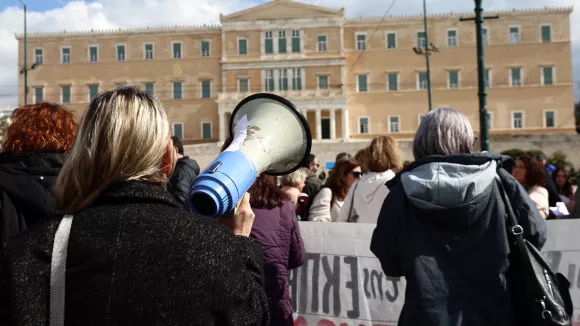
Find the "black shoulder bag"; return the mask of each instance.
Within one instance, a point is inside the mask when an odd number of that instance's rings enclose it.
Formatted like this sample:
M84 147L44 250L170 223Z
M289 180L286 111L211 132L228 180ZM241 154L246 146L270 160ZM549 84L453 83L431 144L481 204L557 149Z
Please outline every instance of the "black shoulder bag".
M533 326L559 326L572 325L573 306L569 290L570 282L560 273L555 273L539 251L524 238L524 229L517 221L510 201L504 189L502 182L498 180L499 189L506 209L507 219L507 230L510 249L510 261L509 280L512 285L512 293L517 315L520 325Z

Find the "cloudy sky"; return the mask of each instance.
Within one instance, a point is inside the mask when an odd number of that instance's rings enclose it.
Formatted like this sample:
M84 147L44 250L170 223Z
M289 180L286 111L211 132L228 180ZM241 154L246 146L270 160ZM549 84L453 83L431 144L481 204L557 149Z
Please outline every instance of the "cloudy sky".
M267 2L267 0L104 0L96 1L36 0L24 0L28 5L28 32L122 28L152 26L194 25L208 23L219 23L219 13L227 14ZM0 0L0 107L17 105L17 42L14 37L14 33L23 31L23 12L18 0ZM483 0L485 10L500 10L516 8L540 8L546 6L570 6L576 3L577 7L572 16L572 32L576 95L580 100L580 2L576 0ZM381 16L391 4L391 0L301 0L302 2L334 8L344 7L348 16ZM428 11L432 13L469 12L473 11L473 1L465 0L427 0ZM419 14L422 10L422 0L397 0L389 14Z

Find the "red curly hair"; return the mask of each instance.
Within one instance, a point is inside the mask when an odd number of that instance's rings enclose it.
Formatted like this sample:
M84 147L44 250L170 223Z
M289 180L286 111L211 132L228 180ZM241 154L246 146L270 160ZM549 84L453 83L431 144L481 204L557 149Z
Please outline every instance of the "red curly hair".
M73 114L59 105L45 102L29 105L16 109L11 116L12 122L6 130L3 149L14 153L18 155L26 155L42 153L66 153L71 150L77 131L77 123L74 121Z

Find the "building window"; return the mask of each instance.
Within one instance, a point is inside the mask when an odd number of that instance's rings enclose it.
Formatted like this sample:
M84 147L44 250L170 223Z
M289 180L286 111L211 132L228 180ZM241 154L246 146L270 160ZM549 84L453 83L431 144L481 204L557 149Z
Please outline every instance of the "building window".
M522 68L510 68L510 85L513 86L522 86Z
M183 124L181 123L173 123L172 126L173 132L172 130L172 135L178 138L179 139L183 139Z
M397 47L397 42L396 33L391 32L387 32L386 35L386 48L389 49L396 49Z
M420 49L426 48L426 36L424 31L420 31L422 32L417 32L417 47Z
M61 86L61 102L64 103L70 103L71 101L71 86L69 85L65 86Z
M178 100L176 99L181 99L183 98L182 89L182 82L173 82L172 85L172 98Z
M420 114L418 117L418 125L420 126L423 121L425 117L425 115Z
M208 40L202 40L201 43L201 57L210 57L210 41Z
M520 43L520 31L519 27L515 26L511 26L513 27L509 27L509 42L512 44L516 44Z
M292 89L295 90L302 90L302 86L301 69L299 68L296 68L292 69Z
M417 73L417 89L420 90L426 90L428 87L428 77L426 72L421 72Z
M288 76L287 69L280 69L279 72L279 89L282 91L287 91L288 89Z
M400 120L399 116L389 116L389 132L393 133L397 133L400 132Z
M99 55L98 46L90 46L89 49L89 61L92 62L97 62L99 58L98 59Z
M451 89L455 89L460 87L459 75L459 71L448 71L448 87Z
M241 93L246 93L250 91L249 83L249 79L245 78L240 78L242 79L238 79L238 92Z
M366 34L356 34L356 50L358 51L362 51L366 49Z
M387 87L389 91L396 91L399 89L398 84L398 73L388 73L387 78Z
M488 29L489 28L486 27L482 28L483 34L483 41L484 45L488 45L489 44L488 33Z
M182 42L173 42L172 45L172 56L175 60L176 59L182 58Z
M43 49L42 49L39 48L34 50L35 55L34 58L34 63L38 64L42 64L43 62Z
M368 92L368 75L364 74L357 76L357 92Z
M293 30L292 33L292 52L295 53L299 53L300 51L300 31L298 30Z
M154 83L148 82L149 83L145 83L145 89L148 94L152 96L156 95L155 94L155 87Z
M202 122L202 139L212 139L212 123L210 122Z
M553 111L544 111L544 124L546 128L555 128L555 112Z
M523 112L512 112L512 128L515 129L520 129L524 128L524 121Z
M71 49L70 47L63 47L61 50L61 63L66 64L70 63L70 59Z
M238 54L241 55L246 55L248 54L247 43L247 39L243 38L239 38L241 39L238 39Z
M369 126L369 118L367 117L359 117L358 119L359 125L358 130L359 134L369 134L370 131Z
M486 68L484 72L484 82L486 87L491 87L492 85L491 70L490 68Z
M144 45L144 56L145 60L153 60L154 58L154 45L151 43L149 43Z
M265 87L265 91L272 92L275 90L274 73L274 71L272 70L266 70L265 83L264 82Z
M125 45L117 45L116 48L116 60L119 61L125 61L126 59L126 49Z
M541 77L542 85L553 85L554 83L554 71L553 67L542 67L541 70Z
M325 75L322 75L318 76L318 89L329 89L329 76Z
M549 25L542 25L541 28L541 39L543 43L547 43L551 42L551 26Z
M486 115L487 121L487 125L489 130L493 129L493 112L489 112L489 110Z
M44 100L43 98L44 92L44 87L34 87L34 102L36 103L40 102Z
M325 35L319 35L317 41L317 47L319 52L326 52L327 50L327 36Z
M211 98L211 81L201 81L201 98Z
M458 45L457 30L448 30L447 33L447 46L450 47L457 47Z
M89 91L89 101L90 101L94 100L97 96L99 91L99 85L97 84L93 85L88 85Z
M287 46L286 31L279 31L278 34L278 53L286 53L287 51Z
M265 43L264 44L265 48L264 49L266 54L271 54L274 52L273 49L273 40L272 31L267 31L265 32L264 33L264 39Z

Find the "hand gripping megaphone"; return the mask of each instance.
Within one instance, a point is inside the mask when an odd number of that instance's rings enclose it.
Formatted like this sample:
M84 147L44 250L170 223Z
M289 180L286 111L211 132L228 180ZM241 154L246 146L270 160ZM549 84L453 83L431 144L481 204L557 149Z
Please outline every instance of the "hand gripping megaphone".
M188 204L191 211L199 215L215 217L223 216L231 211L251 186L259 175L263 173L276 176L288 174L300 168L306 160L311 151L312 139L308 123L302 114L286 99L276 95L267 93L259 93L250 96L241 101L233 111L230 121L230 135L233 139L231 145L223 152L195 179L190 188L188 199Z

